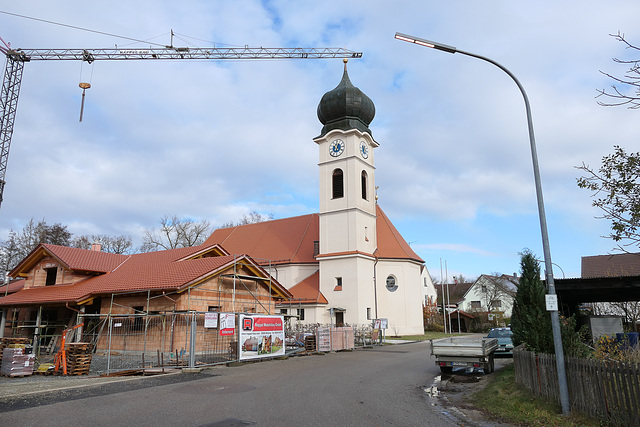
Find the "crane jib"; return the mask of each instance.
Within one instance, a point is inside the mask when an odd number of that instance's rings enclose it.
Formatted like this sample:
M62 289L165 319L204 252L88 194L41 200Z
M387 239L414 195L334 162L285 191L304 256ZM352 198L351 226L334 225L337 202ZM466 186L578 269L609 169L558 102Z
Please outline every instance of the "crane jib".
M174 47L141 49L18 49L5 52L8 58L25 62L40 60L81 60L89 62L96 60L164 59L198 59L202 60L233 59L284 59L307 58L361 58L363 53L340 48L253 48L245 46L241 48L178 48Z
M12 135L24 63L37 60L79 60L91 63L96 60L132 60L155 59L180 60L188 59L201 60L248 59L280 59L343 58L362 58L362 52L356 52L340 48L252 48L247 46L240 48L194 48L167 46L163 48L133 49L10 49L8 45L0 50L7 58L3 82L0 94L0 153L0 204L2 203L5 184L5 174Z

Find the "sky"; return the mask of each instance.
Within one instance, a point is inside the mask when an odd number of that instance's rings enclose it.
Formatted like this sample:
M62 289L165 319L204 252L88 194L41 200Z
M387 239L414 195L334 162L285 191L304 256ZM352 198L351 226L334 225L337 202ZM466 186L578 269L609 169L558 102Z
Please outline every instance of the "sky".
M446 53L395 40L396 32L433 40L490 58L508 68L525 87L531 106L555 278L580 276L581 257L611 253L616 245L607 238L609 225L591 205L591 194L575 185L583 162L595 169L616 144L632 152L638 151L638 111L599 106L595 95L613 84L601 71L622 75L626 69L611 58L630 58L633 53L610 35L620 31L632 42L640 43L637 21L639 1L543 1L530 4L508 1L297 1L64 1L31 0L0 5L0 36L14 48L142 48L160 43L179 47L340 47L364 54L347 64L351 82L373 100L377 113L370 127L376 142L376 183L380 205L435 278L519 272L519 253L528 248L542 259L543 252L524 101L515 83L499 67L466 55ZM214 227L236 220L254 210L277 219L318 212L318 147L313 141L323 128L315 112L322 95L339 84L344 66L341 59L293 59L285 60L159 61L35 61L25 64L0 213L0 241L12 230L20 231L31 218L66 225L72 234L130 235L139 246L145 229L155 229L163 215L210 221ZM82 82L87 82L83 122L79 122ZM12 15L5 12L63 24L59 25Z

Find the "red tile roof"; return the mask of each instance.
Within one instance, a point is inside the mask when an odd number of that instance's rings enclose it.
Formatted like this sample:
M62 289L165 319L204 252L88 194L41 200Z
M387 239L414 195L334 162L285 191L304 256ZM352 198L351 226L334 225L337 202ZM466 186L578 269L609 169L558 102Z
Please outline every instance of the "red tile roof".
M127 259L127 255L114 254L105 252L88 250L55 245L47 244L39 245L23 260L10 272L10 276L16 277L21 273L30 270L35 262L45 255L49 255L55 258L63 265L71 270L104 273L112 270Z
M404 239L382 210L379 205L376 205L377 223L377 244L378 248L375 255L379 258L404 259L414 260L424 264L424 261L418 256Z
M262 222L215 230L209 238L205 241L205 245L219 244L231 253L239 254L244 253L249 254L253 259L262 264L271 262L276 264L289 263L314 263L314 242L319 240L319 225L317 213L301 216Z
M16 280L11 282L6 285L4 285L4 284L0 286L0 297L6 295L4 294L9 294L14 293L20 290L24 287L25 281L24 279L19 279L21 280Z
M119 263L114 263L111 272L86 279L71 285L57 285L25 289L0 299L0 305L21 305L39 303L79 302L101 294L108 294L126 291L162 291L177 290L194 284L221 271L238 260L268 278L267 273L247 256L236 256L232 255L197 258L189 258L189 255L198 255L207 247L202 246L122 256ZM47 244L47 252L54 251L66 265L73 260L83 259L74 251L65 251L58 247L52 248ZM286 298L291 296L290 292L273 279L270 287L279 295ZM104 264L100 261L96 261L96 265L86 262L71 265L81 265L83 270L96 271L97 266ZM36 251L33 256L43 256ZM100 257L87 256L92 260Z
M319 214L310 214L301 216L250 224L215 230L210 237L206 240L205 245L219 244L231 253L247 253L255 260L262 264L270 262L275 264L296 263L316 263L314 256L314 242L319 240ZM376 205L377 221L377 236L378 250L374 255L379 258L402 259L414 260L420 263L424 262L411 248L400 234L380 207Z
M303 304L315 303L328 304L328 300L324 296L319 289L319 271L318 271L289 289L293 296L291 301L295 303L299 302Z

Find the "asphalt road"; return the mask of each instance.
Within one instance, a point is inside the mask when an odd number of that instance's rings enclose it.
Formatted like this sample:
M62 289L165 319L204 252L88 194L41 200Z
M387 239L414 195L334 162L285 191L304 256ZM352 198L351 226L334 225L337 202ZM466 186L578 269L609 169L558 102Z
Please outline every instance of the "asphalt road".
M456 385L445 387L439 372L428 355L427 342L379 347L372 349L333 353L267 361L231 367L223 366L205 369L198 373L186 373L112 381L96 385L89 379L81 387L73 386L51 391L9 393L12 379L3 378L0 399L0 425L45 425L49 427L74 425L109 426L217 426L224 427L249 425L266 426L406 426L495 425L483 420L471 410L454 407L441 390L449 388L451 393L465 393L483 382L482 375L471 374L453 377L444 382Z

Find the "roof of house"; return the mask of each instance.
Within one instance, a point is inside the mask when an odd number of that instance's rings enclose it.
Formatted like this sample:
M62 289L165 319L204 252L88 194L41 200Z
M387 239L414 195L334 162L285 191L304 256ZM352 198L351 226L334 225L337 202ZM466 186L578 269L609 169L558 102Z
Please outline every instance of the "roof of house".
M205 245L219 244L232 253L238 254L243 253L249 254L253 259L262 264L271 262L276 264L289 263L314 263L314 242L318 241L319 231L318 214L312 214L300 216L243 225L215 230L205 242Z
M24 279L18 279L20 280L15 280L7 284L0 285L0 297L6 294L11 294L16 292L20 290L24 287L25 281Z
M0 305L21 305L37 303L52 303L73 302L78 303L99 295L121 292L144 291L150 290L159 291L173 291L196 285L206 279L241 261L248 268L268 281L268 274L248 256L220 255L220 248L214 245L206 245L130 255L123 255L117 258L118 263L113 262L113 254L69 248L52 245L41 245L29 255L38 259L48 255L54 256L65 266L81 266L78 270L100 272L109 264L111 269L104 274L89 277L74 284L62 284L24 289L0 299ZM277 295L283 298L290 298L292 294L272 278L270 289ZM78 251L94 252L83 257ZM38 261L30 260L26 265L33 264ZM210 253L215 256L203 256Z
M442 293L444 288L445 295L449 294L449 303L457 304L459 302L463 300L464 296L474 283L455 283L451 284L434 284L437 294L437 299L440 304L442 304Z
M582 257L581 274L581 278L612 277L640 276L640 253L625 253L619 254L588 256Z
M56 259L67 268L76 271L87 271L101 273L105 273L112 270L127 259L127 255L116 254L48 244L40 244L10 272L10 277L18 277L22 272L30 270L45 254L51 256Z
M316 272L288 290L293 294L292 300L293 304L299 302L303 304L307 304L311 303L318 304L328 304L328 301L319 289L319 271Z
M219 244L231 253L247 253L255 260L263 265L270 262L274 264L305 263L317 263L314 253L314 242L319 241L319 216L317 213L301 216L243 225L215 230L204 244ZM400 259L408 259L422 263L424 262L411 248L378 205L376 205L377 223L377 243L378 249L375 254L377 258Z

